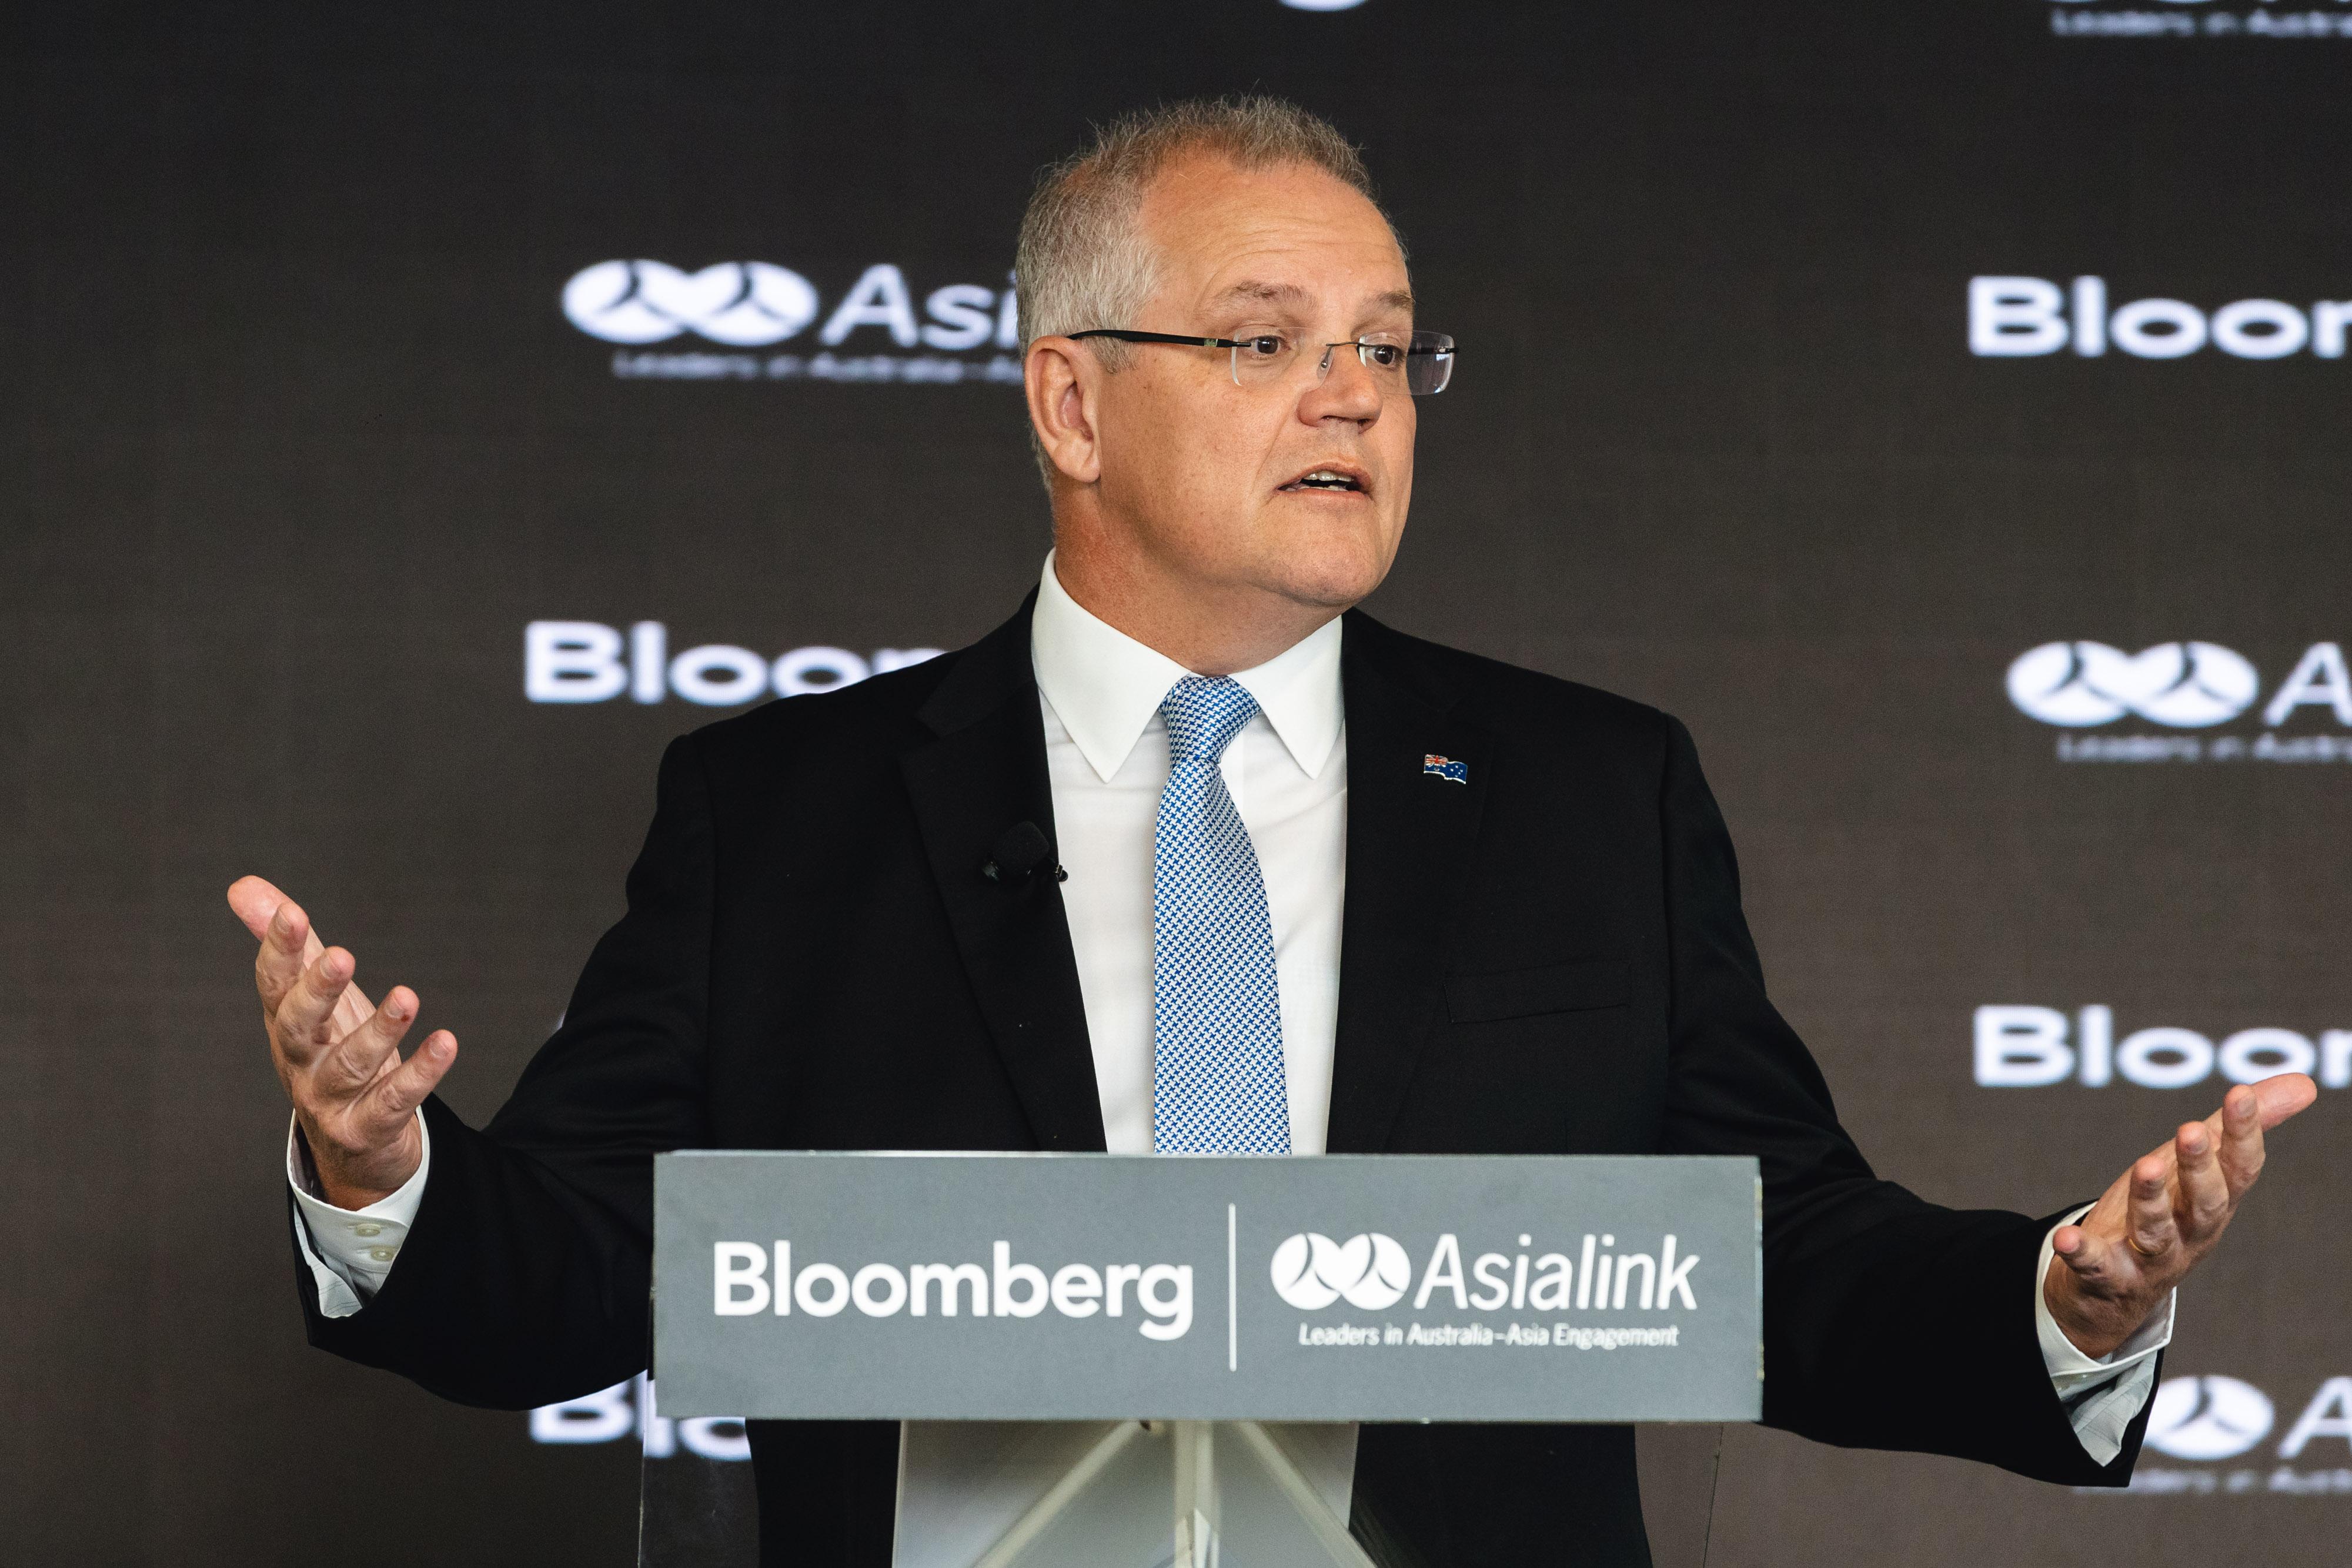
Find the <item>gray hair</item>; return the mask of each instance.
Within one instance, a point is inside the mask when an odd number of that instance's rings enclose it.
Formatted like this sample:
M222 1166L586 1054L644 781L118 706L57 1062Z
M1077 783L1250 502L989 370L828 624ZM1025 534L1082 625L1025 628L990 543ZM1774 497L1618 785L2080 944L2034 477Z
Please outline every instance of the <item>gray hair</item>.
M1181 101L1129 113L1096 131L1093 145L1043 170L1021 225L1015 266L1021 340L1024 348L1038 338L1098 328L1128 328L1158 287L1158 257L1137 220L1145 193L1157 175L1182 157L1209 153L1248 172L1297 163L1321 169L1379 204L1358 150L1331 124L1296 104L1268 95ZM1127 362L1128 345L1107 340L1087 340L1108 370L1117 371ZM1031 430L1032 448L1049 489L1055 471Z

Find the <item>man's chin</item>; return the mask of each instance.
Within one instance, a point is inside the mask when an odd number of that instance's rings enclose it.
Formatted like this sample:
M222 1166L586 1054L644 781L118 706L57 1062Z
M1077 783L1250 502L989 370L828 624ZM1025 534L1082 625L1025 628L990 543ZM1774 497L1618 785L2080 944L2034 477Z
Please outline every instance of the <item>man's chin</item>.
M1367 543L1360 547L1317 551L1307 557L1282 561L1269 576L1269 585L1295 602L1339 612L1353 606L1376 590L1385 577L1393 556Z

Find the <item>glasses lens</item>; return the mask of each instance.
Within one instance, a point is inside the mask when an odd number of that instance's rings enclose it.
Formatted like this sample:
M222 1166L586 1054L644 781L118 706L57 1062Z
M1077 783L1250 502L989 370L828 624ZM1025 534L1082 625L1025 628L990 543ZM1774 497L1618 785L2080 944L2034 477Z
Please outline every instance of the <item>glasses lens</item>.
M1233 378L1237 384L1246 386L1260 385L1281 379L1295 361L1296 345L1289 340L1277 334L1259 333L1235 340L1237 345L1233 350Z
M1416 331L1412 334L1406 360L1406 378L1408 390L1415 396L1433 395L1444 390L1450 382L1454 361L1454 341L1450 336L1439 333Z

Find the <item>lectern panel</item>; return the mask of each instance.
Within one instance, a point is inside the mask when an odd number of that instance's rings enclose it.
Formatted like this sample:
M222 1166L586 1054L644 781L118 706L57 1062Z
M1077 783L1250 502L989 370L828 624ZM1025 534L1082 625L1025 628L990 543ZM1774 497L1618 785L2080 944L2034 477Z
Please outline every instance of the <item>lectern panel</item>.
M656 1162L656 1368L669 1413L793 1418L1627 1421L1755 1419L1761 1406L1758 1168L1749 1158L1344 1156L1297 1159L1057 1155L681 1153Z

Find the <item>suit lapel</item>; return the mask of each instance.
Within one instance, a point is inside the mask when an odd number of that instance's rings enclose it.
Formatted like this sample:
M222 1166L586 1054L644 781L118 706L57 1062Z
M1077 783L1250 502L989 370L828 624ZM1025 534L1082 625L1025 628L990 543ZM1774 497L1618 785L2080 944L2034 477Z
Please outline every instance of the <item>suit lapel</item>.
M1013 619L964 653L917 716L935 737L902 754L902 773L951 929L976 1000L1042 1150L1097 1152L1107 1146L1075 958L1058 885L1048 879L1012 886L990 881L981 872L999 834L1017 822L1034 822L1052 844L1056 841L1038 695L1028 650L1033 594Z
M1334 1154L1382 1151L1441 1009L1450 927L1475 844L1496 754L1489 732L1457 709L1451 690L1406 640L1358 612L1348 615L1341 656L1349 789L1340 991L1328 1145ZM1423 772L1423 758L1433 752L1467 765L1465 783Z

